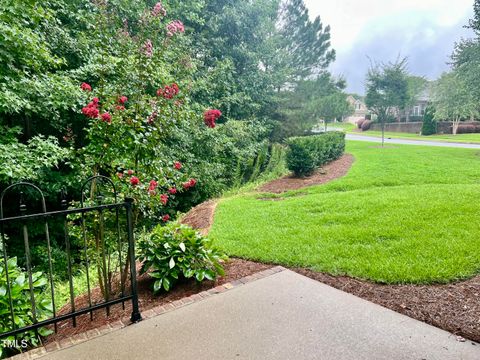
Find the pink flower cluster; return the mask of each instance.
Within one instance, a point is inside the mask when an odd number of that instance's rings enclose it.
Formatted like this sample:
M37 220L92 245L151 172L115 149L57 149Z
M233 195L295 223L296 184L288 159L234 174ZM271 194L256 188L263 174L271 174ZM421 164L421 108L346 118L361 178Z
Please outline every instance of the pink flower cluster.
M161 96L165 98L166 99L173 99L174 96L178 95L179 91L179 88L177 84L175 83L174 83L169 86L167 85L163 88L158 89L157 92L157 96Z
M102 121L107 123L111 125L112 119L111 115L107 112L106 112L101 115L101 117Z
M130 179L130 183L132 186L136 186L139 185L140 181L138 177L134 176L133 175Z
M93 119L98 118L99 114L99 108L98 110L99 104L99 100L96 96L95 98L93 98L91 102L87 104L88 105L82 108L82 113L86 116Z
M189 188L195 187L195 186L197 182L195 179L190 179L190 180L184 183L183 184L183 188L186 190L191 189Z
M85 83L80 84L82 85L80 86L83 91L92 91L92 89L91 85L88 85L90 84L83 82Z
M164 17L168 14L167 13L161 2L157 2L153 8L152 12L152 16L156 17L160 15Z
M151 180L149 184L149 186L148 190L150 195L152 195L152 196L156 194L156 192L155 191L158 185L158 182L154 180Z
M185 32L185 28L183 23L179 20L174 20L167 25L167 36L170 37L171 37L177 33L183 33Z
M150 39L149 39L147 40L146 40L142 48L142 50L145 56L151 58L153 55L153 45Z
M215 125L216 120L222 116L222 115L221 111L216 109L211 109L213 110L209 110L205 111L204 116L204 124L210 128L215 128L216 124Z

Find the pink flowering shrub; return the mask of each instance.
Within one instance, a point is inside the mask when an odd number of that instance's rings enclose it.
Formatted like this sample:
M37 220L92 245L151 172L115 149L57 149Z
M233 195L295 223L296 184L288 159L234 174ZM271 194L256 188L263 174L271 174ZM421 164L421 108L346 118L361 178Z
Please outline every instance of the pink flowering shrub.
M185 31L184 24L179 20L174 20L167 25L167 36L169 37L173 37L175 34L180 33L184 33Z
M108 4L100 6L102 20L119 27L110 33L118 36L111 40L119 43L124 52L119 58L118 67L122 69L115 79L109 76L110 64L106 64L90 77L103 76L94 87L85 82L79 86L83 90L85 106L80 110L85 118L86 146L81 149L81 163L86 177L95 174L109 174L119 190L119 197L132 197L135 201L135 221L163 221L174 217L177 208L183 208L179 201L190 201L194 196L187 195L197 187L197 180L189 174L189 163L183 164L175 159L171 153L168 158L160 145L184 123L206 130L205 127L215 128L215 121L223 114L218 110L209 110L204 114L204 124L200 123L202 114L194 113L189 105L188 92L184 87L183 76L188 77L193 70L185 66L179 68L178 63L186 58L183 47L177 44L177 37L172 36L186 32L181 20L166 21L167 13L162 3L158 1L153 7L144 11L139 19L124 20L112 9L107 10ZM104 52L107 47L100 46L96 56L107 60L110 54ZM179 59L175 64L170 59ZM166 28L166 32L158 31Z

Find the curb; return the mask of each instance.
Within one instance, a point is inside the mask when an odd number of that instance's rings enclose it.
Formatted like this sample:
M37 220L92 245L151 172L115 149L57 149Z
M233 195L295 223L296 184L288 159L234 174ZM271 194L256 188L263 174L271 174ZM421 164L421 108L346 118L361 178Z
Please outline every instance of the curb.
M242 286L249 283L272 275L287 270L281 266L277 266L216 287L181 299L146 310L141 313L143 321L149 319L188 305L199 302L216 295ZM59 341L55 341L44 346L39 347L24 353L18 354L7 359L16 360L31 360L36 359L59 350L66 349L94 338L97 338L109 333L119 330L128 326L135 326L130 321L129 316L95 329L89 330L83 333L73 335Z

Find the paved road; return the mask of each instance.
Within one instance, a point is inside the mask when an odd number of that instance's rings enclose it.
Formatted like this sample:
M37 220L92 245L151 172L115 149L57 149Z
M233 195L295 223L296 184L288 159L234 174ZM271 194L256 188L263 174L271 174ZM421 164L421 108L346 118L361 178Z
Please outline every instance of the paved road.
M386 144L393 144L416 145L427 146L446 147L461 148L480 149L480 144L454 143L450 142L430 141L415 140L395 139L386 138L385 141ZM352 134L347 134L345 139L350 140L363 141L381 143L381 138L377 137L367 136Z
M46 355L43 359L55 360L162 359L202 360L231 359L264 359L382 360L422 359L461 360L480 359L480 344L469 342L457 342L454 335L289 271L284 271L164 314L63 350Z

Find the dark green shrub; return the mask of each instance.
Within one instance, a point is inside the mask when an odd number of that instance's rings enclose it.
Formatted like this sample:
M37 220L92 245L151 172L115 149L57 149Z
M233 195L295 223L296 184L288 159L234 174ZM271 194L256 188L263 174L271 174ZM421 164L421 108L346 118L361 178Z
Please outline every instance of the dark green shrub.
M289 170L293 171L296 176L305 176L310 174L316 169L331 161L340 158L344 152L345 146L345 134L342 132L328 132L323 134L305 137L297 137L288 139L287 165Z
M357 121L356 124L358 129L361 129L363 124L366 120L367 119L361 119Z
M15 317L15 323L17 327L24 327L33 324L33 317L31 307L28 274L21 269L17 264L17 258L14 257L7 260L10 286ZM32 274L32 279L34 294L36 305L36 312L37 320L44 320L51 316L53 312L52 301L46 296L47 278L42 272L36 272ZM0 259L0 334L12 330L11 318L9 304L9 299L7 290L6 269L4 261ZM34 346L38 346L40 341L34 331L29 331L21 335L22 340L26 341L26 345L30 347ZM45 328L40 328L37 332L42 336L46 336L52 332ZM0 346L0 357L11 354ZM12 336L3 340L14 341L16 337Z
M148 272L149 276L155 279L154 286L154 292L159 292L163 286L164 290L169 291L177 280L193 278L200 282L205 279L210 280L214 280L219 275L223 275L224 273L221 262L227 258L224 254L212 246L211 240L196 231L190 227L176 223L171 223L166 226L158 226L150 233L143 236L137 243L138 254L137 258L143 262L141 270L141 274Z
M362 124L361 130L364 131L368 131L370 128L373 122L370 120L365 120Z
M423 118L423 123L422 127L421 134L425 136L432 135L437 133L437 124L435 120L434 119L435 111L433 107L429 106L428 106L425 111Z

